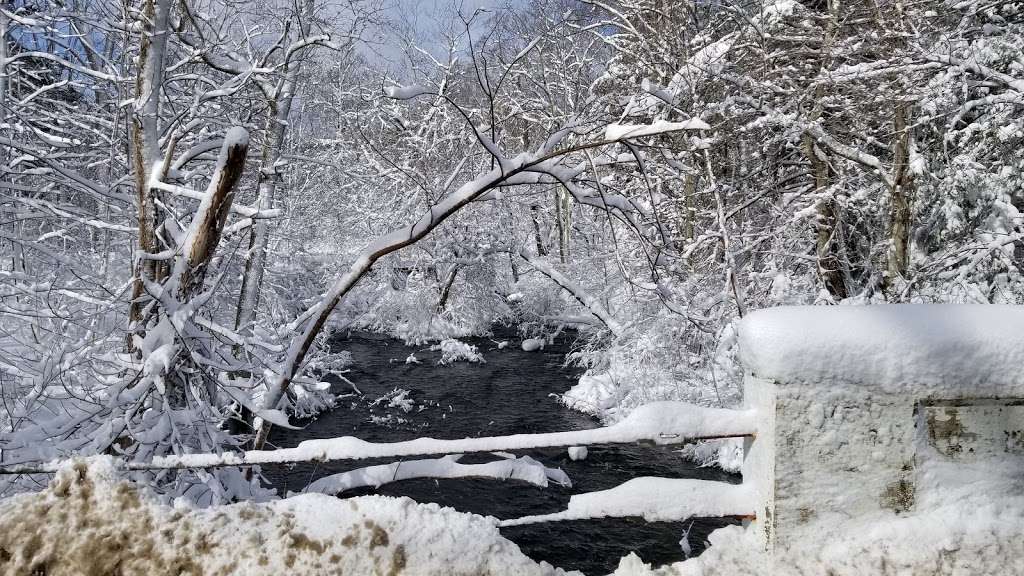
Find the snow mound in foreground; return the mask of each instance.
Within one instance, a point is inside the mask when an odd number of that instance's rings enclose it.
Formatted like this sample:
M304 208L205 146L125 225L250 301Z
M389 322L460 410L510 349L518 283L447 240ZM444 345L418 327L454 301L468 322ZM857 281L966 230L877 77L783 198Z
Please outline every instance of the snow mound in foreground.
M342 500L312 493L265 504L243 503L204 509L161 505L117 477L109 457L76 461L58 472L46 491L19 495L0 502L0 572L12 574L46 573L51 576L91 574L386 574L425 575L472 574L557 575L565 572L527 558L514 544L502 538L491 519L433 505L421 505L407 498L371 496Z

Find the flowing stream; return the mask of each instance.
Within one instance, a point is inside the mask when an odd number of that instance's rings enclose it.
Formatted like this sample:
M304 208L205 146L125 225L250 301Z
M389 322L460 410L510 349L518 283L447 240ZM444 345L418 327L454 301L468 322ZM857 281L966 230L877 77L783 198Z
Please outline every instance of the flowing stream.
M579 377L579 370L562 366L570 342L563 338L537 352L521 351L519 338L511 331L498 331L493 338L464 339L481 350L487 362L438 365L440 354L425 347L406 347L402 342L375 334L355 332L334 339L335 350L349 350L355 363L347 376L363 393L343 398L336 408L297 430L274 429L270 442L286 448L307 439L349 436L380 442L401 441L423 436L446 439L581 429L599 426L597 420L564 407L553 394L565 392ZM565 449L541 449L525 453L551 467L561 467L573 481L571 489L551 483L546 489L521 482L490 479L414 479L344 493L343 497L374 493L411 498L504 519L563 510L572 494L610 488L637 476L693 478L738 482L740 477L711 468L702 468L682 459L669 447L629 446L594 446L584 461L571 461ZM679 541L685 531L693 554L703 551L709 532L730 522L719 519L649 523L637 518L561 522L502 529L502 533L532 558L592 575L613 572L620 557L634 550L647 562L662 564L685 558ZM313 480L329 474L383 462L360 461L264 468L265 474L279 490L299 492ZM461 462L480 462L496 459L489 455L467 455ZM349 384L336 384L336 393L351 392ZM415 354L421 364L405 364L410 354ZM497 341L508 340L508 347L499 350Z

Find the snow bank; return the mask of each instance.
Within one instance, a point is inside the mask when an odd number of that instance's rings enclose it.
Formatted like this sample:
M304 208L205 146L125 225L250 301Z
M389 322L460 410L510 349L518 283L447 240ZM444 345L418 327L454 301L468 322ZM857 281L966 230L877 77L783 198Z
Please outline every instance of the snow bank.
M913 304L846 307L788 307L754 311L740 323L739 334L740 355L746 369L759 377L782 383L797 382L877 386L886 391L895 392L911 388L927 388L933 392L970 390L983 394L997 384L1015 386L1024 384L1024 307L993 305L943 305Z
M605 416L607 411L617 406L621 398L621 391L611 375L607 373L592 374L588 372L579 378L579 382L561 396L561 401L569 408L588 414L600 417Z
M59 472L46 490L0 501L0 571L11 574L45 573L52 576L91 574L225 574L270 575L291 574L552 575L565 573L544 563L537 564L520 552L517 546L501 537L493 520L432 505L420 505L409 499L371 496L342 500L314 493L265 504L243 503L200 510L159 504L115 476L112 459L97 458L72 462Z

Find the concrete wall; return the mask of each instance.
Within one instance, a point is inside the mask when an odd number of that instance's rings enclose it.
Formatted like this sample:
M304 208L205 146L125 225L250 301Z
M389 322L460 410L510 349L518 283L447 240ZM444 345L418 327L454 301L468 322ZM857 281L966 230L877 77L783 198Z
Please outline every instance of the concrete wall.
M756 523L766 551L802 540L809 523L834 517L847 518L881 512L897 515L914 510L918 490L916 470L924 458L942 458L968 465L974 460L1009 454L1024 454L1024 401L1013 399L930 399L925 391L893 393L866 386L834 386L793 383L780 384L748 374L745 384L745 403L762 413L757 436L749 442L743 471L744 481L756 484L760 501Z

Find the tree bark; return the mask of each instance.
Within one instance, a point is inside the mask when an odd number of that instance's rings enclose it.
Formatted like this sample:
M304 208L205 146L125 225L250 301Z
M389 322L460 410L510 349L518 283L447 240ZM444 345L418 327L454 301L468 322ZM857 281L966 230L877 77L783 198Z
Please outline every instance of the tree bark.
M560 187L556 189L555 199L556 203L557 229L559 240L559 251L560 261L564 264L568 262L570 255L570 250L569 243L571 228L571 211L570 194L564 188Z
M285 63L285 76L272 94L268 95L269 106L266 124L267 137L262 151L256 206L257 210L271 210L275 204L278 186L282 179L279 166L283 153L287 128L301 65L299 61ZM245 259L245 269L237 307L235 327L237 332L244 335L251 334L252 326L256 319L266 262L271 223L266 219L254 221L250 231L249 246ZM314 7L312 0L304 0L302 7L302 13L299 17L301 35L305 39L309 34Z
M531 205L531 215L534 231L536 250L538 255L545 256L547 253L542 234L540 220L540 209L538 205Z
M845 260L841 257L840 248L842 225L835 198L829 192L831 181L831 169L823 149L818 145L817 138L806 131L802 136L803 151L810 164L814 184L817 218L815 224L816 259L819 277L829 294L836 300L842 300L848 296L848 289L846 285L847 272ZM831 50L838 32L839 8L839 0L828 0L828 19L819 55L819 72L827 68L831 59ZM820 120L823 114L824 101L826 96L824 86L820 84L814 88L814 104L809 116L812 122Z
M204 283L206 271L219 243L222 231L234 197L234 189L244 170L248 146L248 135L241 127L230 130L223 144L218 162L218 169L213 175L207 191L207 197L203 201L196 215L197 220L191 224L188 238L186 242L184 267L179 278L179 299L184 301L201 291Z
M459 268L458 264L454 264L446 277L436 309L439 314L445 310L451 293L451 289L456 279Z
M890 221L889 225L890 247L888 254L888 271L890 281L905 276L909 265L909 245L911 218L911 201L914 189L914 176L909 164L912 139L908 123L908 103L901 103L896 106L894 113L894 131L896 138L894 150L893 183L890 201Z
M820 156L823 152L809 135L803 135L804 152L810 162L816 200L815 242L816 246L816 258L819 277L830 295L837 300L845 299L848 295L845 269L840 255L838 239L841 223L837 210L835 199L828 194L831 172L828 162Z
M145 0L142 9L143 31L140 43L139 66L135 88L136 97L131 129L131 155L138 214L138 248L143 253L155 253L159 251L156 232L158 217L152 184L155 170L162 159L159 142L159 119L160 97L164 74L164 60L169 32L169 20L171 0ZM129 332L126 344L130 352L136 350L131 337L140 327L145 280L156 281L164 274L164 265L154 260L138 258L135 268L129 316Z

